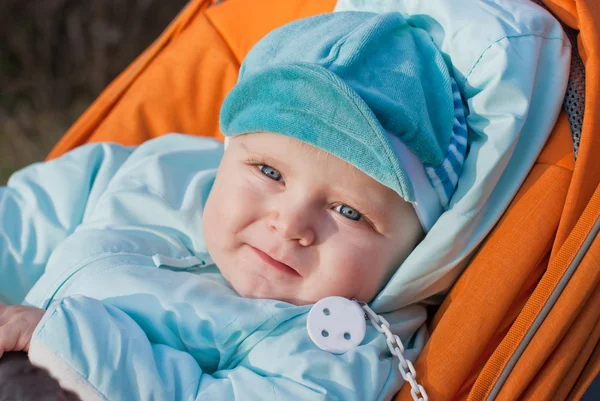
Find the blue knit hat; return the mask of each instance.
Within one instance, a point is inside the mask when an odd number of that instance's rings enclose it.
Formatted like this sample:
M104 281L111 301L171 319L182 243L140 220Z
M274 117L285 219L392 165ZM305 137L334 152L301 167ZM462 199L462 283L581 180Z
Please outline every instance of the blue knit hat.
M404 199L413 204L424 229L428 231L447 206L456 187L467 147L467 133L460 95L443 59L428 33L412 26L398 13L377 14L358 12L338 12L298 20L273 31L252 48L242 64L238 82L223 102L220 118L221 130L227 136L266 131L287 135L328 152L348 162L379 182L395 191Z

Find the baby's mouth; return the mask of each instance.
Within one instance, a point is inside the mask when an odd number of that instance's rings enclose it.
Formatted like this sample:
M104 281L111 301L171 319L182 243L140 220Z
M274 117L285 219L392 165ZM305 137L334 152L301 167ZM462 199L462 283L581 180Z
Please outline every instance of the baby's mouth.
M295 269L288 265L270 256L270 255L251 245L249 245L254 252L263 262L271 267L288 274L296 276L301 276Z

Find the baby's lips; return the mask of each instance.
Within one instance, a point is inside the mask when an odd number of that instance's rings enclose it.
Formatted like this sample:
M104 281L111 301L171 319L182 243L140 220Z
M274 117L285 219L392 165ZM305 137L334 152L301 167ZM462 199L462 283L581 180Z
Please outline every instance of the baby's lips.
M285 257L274 256L282 253L272 249L271 251L265 251L266 247L255 246L248 244L253 248L261 252L273 260L286 266L290 269L294 271L299 275L302 276L301 272L298 269L296 263L292 261L290 257L284 256Z
M287 266L291 269L295 271L299 274L299 273L296 268L292 264L287 261L290 259L286 258L280 258L271 256L272 254L268 252L264 252L268 255L273 259L280 263L281 263Z

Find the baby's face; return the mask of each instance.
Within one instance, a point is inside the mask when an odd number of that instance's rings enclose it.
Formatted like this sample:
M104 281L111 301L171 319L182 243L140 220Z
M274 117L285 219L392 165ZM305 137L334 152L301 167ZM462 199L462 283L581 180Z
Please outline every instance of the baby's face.
M421 239L423 232L413 207L394 192L342 160L316 148L286 136L270 133L256 133L232 138L224 156L205 208L203 219L205 240L209 252L227 281L241 296L284 300L297 305L314 303L325 297L335 295L369 302Z

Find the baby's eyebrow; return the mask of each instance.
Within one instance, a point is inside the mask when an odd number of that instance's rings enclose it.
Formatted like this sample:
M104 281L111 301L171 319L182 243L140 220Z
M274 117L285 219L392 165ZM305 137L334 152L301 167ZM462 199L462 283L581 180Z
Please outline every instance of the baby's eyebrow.
M252 149L247 145L243 139L240 142L241 147L248 153L251 153L263 156L263 155L267 156L263 152Z
M258 151L251 149L242 139L240 142L241 147L248 153L262 156L265 156L263 152Z
M249 152L250 150L243 139L240 142L241 147L245 150Z
M266 164L270 165L272 167L276 168L282 172L285 170L289 170L289 165L283 160L281 158L270 153L265 153L264 151L256 150L249 148L245 143L241 142L242 147L250 156L254 156L262 160Z

